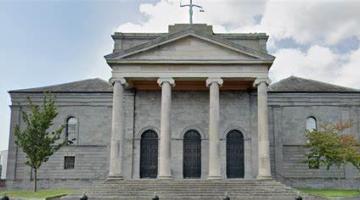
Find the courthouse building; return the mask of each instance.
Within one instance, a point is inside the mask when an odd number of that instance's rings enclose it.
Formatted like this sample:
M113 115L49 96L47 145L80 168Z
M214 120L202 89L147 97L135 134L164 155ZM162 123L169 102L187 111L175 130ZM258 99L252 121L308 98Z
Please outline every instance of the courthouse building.
M97 180L116 179L135 180L148 179L265 179L272 178L296 186L322 186L339 184L353 186L360 178L357 170L350 166L339 168L311 168L304 162L306 150L305 130L317 128L321 123L353 120L353 126L347 131L359 137L360 129L360 94L358 90L297 77L290 77L275 83L270 83L268 75L275 58L267 52L266 45L269 36L263 33L214 33L211 26L203 24L178 24L169 26L168 33L113 33L114 51L104 57L112 71L110 81L91 79L45 87L10 91L11 101L11 124L7 170L7 186L12 187L27 187L32 180L32 171L25 163L25 155L14 143L14 129L17 124L23 127L21 112L30 110L26 101L28 96L36 103L41 103L44 91L51 91L56 97L56 103L59 114L55 120L55 126L66 125L63 138L75 139L73 144L63 147L44 164L39 171L40 184L48 186L81 186Z

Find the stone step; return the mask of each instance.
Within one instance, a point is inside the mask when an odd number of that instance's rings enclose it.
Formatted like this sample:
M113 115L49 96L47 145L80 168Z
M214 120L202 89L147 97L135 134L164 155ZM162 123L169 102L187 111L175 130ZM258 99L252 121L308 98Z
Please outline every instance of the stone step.
M156 189L136 190L127 190L129 191L121 190L123 191L115 190L99 190L89 191L92 193L105 193L103 194L112 193L116 193L120 194L127 193L137 193L160 192L175 193L179 191L182 193L187 193L185 192L192 193L226 193L224 192L233 193L244 193L248 192L257 193L271 193L269 192L278 193L282 193L293 192L291 191L284 190L268 189L264 189L262 190L258 189L238 190L239 191L233 190L222 189L212 190L188 190L179 188L177 189L168 190L164 190L156 188Z
M230 196L231 200L293 200L296 198L293 196L271 196L265 195L267 196L250 196L246 197L242 196L231 197ZM203 196L199 197L197 196L191 197L189 196L185 198L183 197L167 196L165 197L160 197L160 200L186 200L184 199L193 200L221 200L225 197L223 196ZM111 196L108 196L104 197L93 197L88 199L95 200L152 200L153 196L147 196L125 197ZM65 197L60 200L79 200L81 196L74 196L70 197ZM323 200L323 199L315 197L303 197L303 200Z
M184 185L170 184L161 184L163 185L158 184L154 184L150 185L151 184L140 185L142 184L136 185L128 185L122 184L124 185L104 185L99 187L103 187L112 188L131 187L168 187L172 186L177 187L210 187L208 188L215 187L284 187L280 185L270 185L272 184L264 185L254 185L248 184L250 185L242 184L243 185L235 184L223 184L205 185L194 185L188 184Z
M248 186L253 187L284 187L280 185L265 184L261 185L245 184L222 184L204 185L199 185L185 184L181 185L177 184L171 184L171 186L188 187L219 187L217 186L229 187L233 186L234 187L244 187ZM148 184L140 185L142 184L136 185L132 185L121 184L117 185L104 185L104 187L149 187L147 186L156 187L163 187L170 186L170 184Z
M196 192L198 191L192 192L188 192L180 190L176 191L174 189L174 191L167 192L169 191L139 191L119 192L115 191L109 192L100 192L96 191L94 192L90 192L88 193L95 194L115 194L134 195L139 195L144 194L144 195L156 193L159 194L176 194L180 195L185 194L204 194L221 195L226 193L231 194L243 195L243 194L247 195L248 194L279 194L277 193L286 194L294 194L294 191L282 192L284 191L249 191L246 193L239 191L240 192L228 191L206 191Z
M219 200L223 199L226 193L230 196L231 200L262 200L266 199L273 200L294 200L297 195L297 191L274 180L108 180L110 181L98 182L77 194L61 198L64 200L79 200L82 192L86 192L90 200L136 200L151 200L154 195L154 191L161 199L172 200L188 199L193 200ZM317 199L314 197L306 197L305 200L312 200Z
M254 191L263 192L261 191L267 192L271 191L282 192L286 192L290 190L290 189L283 188L265 187L260 188L256 187L231 188L227 187L223 187L219 186L219 188L195 188L175 187L171 187L167 188L163 187L153 187L129 188L96 188L89 190L92 191L101 191L105 192L114 191L122 192L122 191L126 192L131 191L164 191L168 192L180 190L182 191L195 192L201 192L201 191L205 192L209 192L214 191L214 192L225 191L235 191L239 192Z
M235 192L239 193L248 191L267 192L288 192L288 190L276 189L253 189L250 188L245 190L241 190L231 189L233 190L227 189L216 189L212 190L206 189L201 190L193 189L174 188L172 189L166 190L159 188L149 188L151 189L136 190L132 189L126 190L115 190L117 189L111 190L112 189L104 190L88 190L92 192L94 191L99 192L109 192L113 191L122 192L141 191L146 192L152 191L154 192L158 191L169 192L178 191L187 192L185 191L192 192L222 192L220 191L229 192Z

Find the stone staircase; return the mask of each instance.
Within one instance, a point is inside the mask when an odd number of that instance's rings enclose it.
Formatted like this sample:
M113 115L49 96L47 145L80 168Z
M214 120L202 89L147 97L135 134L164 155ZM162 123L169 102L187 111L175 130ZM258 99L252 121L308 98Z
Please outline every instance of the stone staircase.
M294 200L298 195L297 191L282 184L274 180L201 180L159 180L156 179L152 180L108 180L102 183L97 183L90 187L76 194L61 198L63 200L79 200L83 193L85 191L90 200L151 200L154 196L154 192L162 200L183 200L187 199L192 200L222 200L226 194L233 200ZM322 198L300 195L307 200L319 200Z

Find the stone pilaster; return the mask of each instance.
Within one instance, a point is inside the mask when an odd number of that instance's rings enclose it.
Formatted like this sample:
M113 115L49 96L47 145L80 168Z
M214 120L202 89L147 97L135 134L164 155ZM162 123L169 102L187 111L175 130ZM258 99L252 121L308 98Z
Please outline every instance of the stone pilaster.
M160 133L159 156L159 161L158 176L160 179L164 179L171 178L171 169L170 165L171 159L171 131L170 127L171 107L171 87L175 85L174 79L170 78L159 78L157 82L161 88L161 122Z
M219 116L220 116L219 90L220 86L223 84L223 80L220 78L209 78L206 80L206 84L210 91L209 118L209 170L208 179L221 179L220 157L219 155L220 151L219 147L220 143L219 136Z
M109 178L123 178L123 168L122 164L123 158L124 123L123 103L124 91L124 85L126 84L126 80L122 78L122 79L113 80L113 97L112 120L112 126L110 146L110 153L109 174Z
M269 135L268 130L268 104L267 93L268 79L257 79L254 84L257 88L257 98L258 104L257 102L258 116L258 174L257 179L266 179L271 178L270 157Z

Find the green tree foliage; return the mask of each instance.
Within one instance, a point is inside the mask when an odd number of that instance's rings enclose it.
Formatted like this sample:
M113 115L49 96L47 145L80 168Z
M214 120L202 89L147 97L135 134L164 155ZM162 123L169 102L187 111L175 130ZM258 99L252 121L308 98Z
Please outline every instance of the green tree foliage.
M53 130L49 131L50 128L53 124L54 119L58 114L53 97L49 95L44 95L43 102L41 106L33 104L30 98L28 98L30 109L29 113L24 112L22 113L24 124L25 124L24 129L21 129L19 125L16 126L15 133L15 142L17 146L19 146L26 155L26 164L32 168L34 172L34 191L37 192L37 172L40 167L42 163L47 162L51 155L52 155L63 146L69 142L66 140L60 140L61 136L64 126L61 126Z
M344 123L340 122L335 124L323 124L319 130L307 130L306 133L307 142L306 147L309 148L309 153L306 154L307 158L306 162L308 163L310 168L318 168L321 166L325 166L328 171L332 165L333 166L340 167L348 163L352 164L354 166L360 171L360 144L354 136L350 134L344 134L344 130L345 130L351 127L351 122Z

